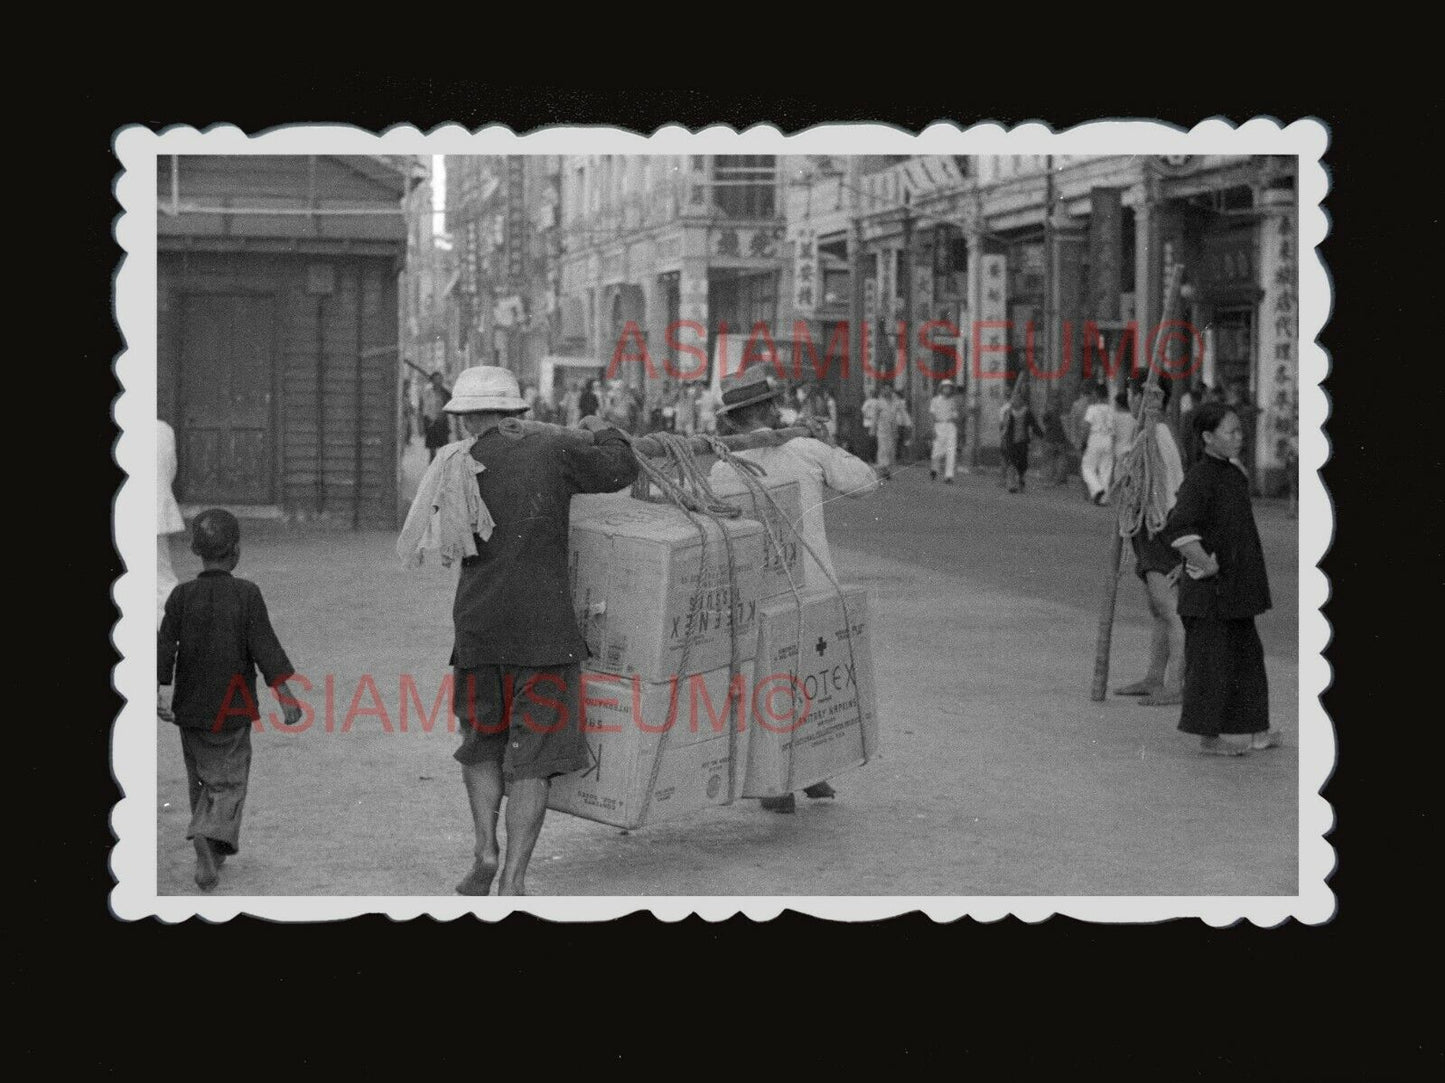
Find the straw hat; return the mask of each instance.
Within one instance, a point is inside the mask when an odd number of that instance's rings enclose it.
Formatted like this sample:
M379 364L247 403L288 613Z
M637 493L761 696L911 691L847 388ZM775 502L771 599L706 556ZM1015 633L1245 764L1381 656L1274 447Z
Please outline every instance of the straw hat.
M450 399L443 408L448 413L461 414L485 411L525 411L531 407L521 395L517 379L511 371L497 366L475 366L463 370L458 376Z
M722 403L716 411L717 416L721 416L744 407L781 396L783 391L769 385L765 366L757 365L750 369L746 369L738 375L726 377L721 381Z

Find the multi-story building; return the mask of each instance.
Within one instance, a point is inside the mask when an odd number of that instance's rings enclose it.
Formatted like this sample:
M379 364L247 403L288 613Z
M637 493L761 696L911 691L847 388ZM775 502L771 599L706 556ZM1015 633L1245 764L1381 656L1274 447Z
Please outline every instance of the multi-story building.
M1277 489L1289 462L1297 414L1296 207L1294 159L1273 157L1054 157L1018 155L840 159L793 188L788 206L789 241L795 265L781 317L809 319L815 338L828 338L853 309L869 327L869 366L853 365L854 380L891 376L913 405L920 445L929 439L925 401L954 358L969 409L967 443L977 461L996 456L999 410L1013 381L1026 372L1038 408L1051 398L1067 405L1083 381L1106 379L1116 388L1135 356L1142 367L1150 356L1190 382L1237 390L1246 404L1247 458L1262 489ZM1161 327L1166 283L1175 264L1182 264L1182 287L1168 327ZM897 326L911 291L907 364L901 363ZM860 272L861 297L850 304L853 268ZM816 276L817 292L805 290L800 271Z
M522 381L536 384L559 331L558 211L561 157L543 155L487 156L446 156L446 226L456 263L456 278L447 296L450 333L458 355L458 368L473 364L497 364L514 370Z
M740 359L750 336L761 323L765 335L776 335L784 271L784 181L775 156L678 155L570 155L563 161L560 348L590 375L607 372L652 396L671 383L712 379L720 352Z
M416 369L453 375L460 350L452 336L455 329L448 310L448 298L456 283L456 263L449 238L438 232L433 204L434 180L430 156L411 159L414 186L406 201L407 233L407 257L400 283L402 358L411 364L403 374L417 380L421 378Z

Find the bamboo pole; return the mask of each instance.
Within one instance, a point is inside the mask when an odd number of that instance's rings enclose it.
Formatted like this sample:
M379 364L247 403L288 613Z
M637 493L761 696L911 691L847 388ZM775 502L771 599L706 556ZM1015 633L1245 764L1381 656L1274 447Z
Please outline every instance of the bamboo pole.
M815 431L809 427L796 426L788 428L725 436L718 438L730 451L737 451L780 446L790 440L803 437L816 437ZM542 434L587 444L594 443L593 433L588 430L567 427L525 419L510 418L501 422L499 428L510 435ZM661 457L666 454L662 442L650 436L633 437L632 445L637 452L648 457ZM708 440L699 436L688 436L688 448L695 453L706 454L712 450Z
M1122 556L1123 536L1118 516L1121 505L1116 502L1116 516L1111 533L1107 563L1108 573L1105 581L1096 638L1096 652L1091 693L1091 701L1100 702L1106 700L1111 649L1112 629L1115 613L1118 581ZM1158 415L1158 409L1153 392L1159 381L1158 367L1150 355L1148 362L1145 389L1140 406L1140 423L1139 436L1147 440L1155 437L1153 427ZM1182 262L1172 265L1159 326L1164 326L1172 317L1172 312L1178 297L1183 271ZM1117 491L1119 479L1115 478L1113 488ZM1147 340L1142 348L1150 350ZM1148 336L1149 328L1143 331Z

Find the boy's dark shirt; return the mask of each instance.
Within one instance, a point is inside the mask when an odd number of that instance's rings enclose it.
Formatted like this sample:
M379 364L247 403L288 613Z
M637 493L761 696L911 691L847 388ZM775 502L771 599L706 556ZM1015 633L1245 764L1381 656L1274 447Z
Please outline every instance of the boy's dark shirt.
M534 434L516 438L492 429L476 440L470 454L487 468L476 476L481 496L496 525L488 541L477 538L478 556L463 558L454 605L455 638L451 664L465 668L487 665L513 665L541 668L579 663L587 657L587 648L577 626L569 579L570 501L574 494L616 492L636 478L637 465L625 437L614 428L595 432L593 445Z
M1182 536L1199 535L1203 549L1216 557L1220 570L1216 575L1196 580L1186 575L1181 576L1178 609L1180 616L1240 619L1258 616L1272 606L1262 546L1252 510L1247 475L1236 465L1206 453L1190 468L1178 492L1176 502L1161 537L1171 544Z
M196 579L177 586L167 600L158 638L158 680L161 685L170 685L174 672L175 686L171 704L177 726L226 730L243 728L260 717L254 674L258 666L269 687L294 675L294 671L272 627L261 591L255 584L220 570L205 570ZM232 688L238 675L244 683L242 687Z

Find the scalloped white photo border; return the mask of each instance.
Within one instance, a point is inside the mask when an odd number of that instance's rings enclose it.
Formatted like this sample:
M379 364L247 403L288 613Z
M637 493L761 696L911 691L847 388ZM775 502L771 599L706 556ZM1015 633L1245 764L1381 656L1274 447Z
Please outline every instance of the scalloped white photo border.
M967 916L990 923L1011 914L1032 924L1059 915L1100 922L1148 922L1194 916L1216 927L1245 920L1271 927L1291 918L1314 925L1331 919L1336 899L1327 882L1335 864L1332 808L1320 794L1334 767L1337 738L1318 700L1331 681L1322 653L1331 635L1321 611L1330 584L1318 567L1333 534L1333 506L1318 474L1330 452L1325 434L1327 354L1317 341L1331 307L1332 286L1316 249L1329 230L1323 203L1330 180L1322 160L1330 137L1324 122L1309 117L1285 124L1260 116L1237 126L1221 118L1206 119L1187 131L1152 120L1098 120L1056 133L1040 121L1017 125L933 123L918 135L887 124L822 124L789 136L766 124L738 131L718 124L694 133L673 123L649 135L609 127L554 127L520 135L499 124L471 132L456 124L423 131L397 125L379 134L348 126L294 124L249 136L235 126L123 128L115 134L118 266L114 284L114 313L124 341L115 366L123 390L113 405L120 436L114 455L127 476L114 503L114 536L127 569L111 590L121 614L113 639L122 658L114 670L115 685L125 701L112 734L112 766L122 797L112 809L111 910L119 919L227 920L241 913L277 920L315 921L382 912L392 918L478 916L490 922L516 910L563 922L605 920L642 910L672 922L694 913L711 922L741 914L761 922L788 910L836 920L875 920L918 910L938 922ZM1292 896L764 897L420 897L162 896L157 893L155 655L154 623L156 511L154 419L157 389L157 159L170 154L315 154L697 153L844 154L1165 154L1290 155L1298 157L1299 379L1299 742L1298 891Z

